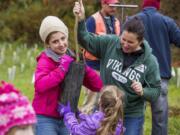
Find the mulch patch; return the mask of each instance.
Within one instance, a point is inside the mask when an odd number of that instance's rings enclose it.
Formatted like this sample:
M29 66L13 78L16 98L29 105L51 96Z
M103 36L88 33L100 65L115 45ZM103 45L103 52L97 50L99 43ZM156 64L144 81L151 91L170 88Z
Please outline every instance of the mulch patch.
M180 116L180 108L170 106L169 109L169 117L171 117Z
M180 61L176 61L172 63L172 67L180 67Z

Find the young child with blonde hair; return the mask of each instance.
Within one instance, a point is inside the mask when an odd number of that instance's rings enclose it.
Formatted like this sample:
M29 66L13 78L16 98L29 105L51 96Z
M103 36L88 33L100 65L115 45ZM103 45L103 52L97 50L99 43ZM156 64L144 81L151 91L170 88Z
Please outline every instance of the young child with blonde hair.
M124 93L117 87L113 85L108 85L104 87L103 87L99 102L99 111L89 115L87 114L80 113L79 116L79 120L77 119L75 115L71 110L69 102L67 106L60 104L58 110L61 113L59 114L64 116L64 122L69 131L72 135L122 135L124 131L123 124L123 101Z
M34 135L33 130L33 124L37 123L36 122L36 116L31 104L27 98L21 94L19 90L18 90L12 85L3 81L2 80L2 84L0 87L0 135Z

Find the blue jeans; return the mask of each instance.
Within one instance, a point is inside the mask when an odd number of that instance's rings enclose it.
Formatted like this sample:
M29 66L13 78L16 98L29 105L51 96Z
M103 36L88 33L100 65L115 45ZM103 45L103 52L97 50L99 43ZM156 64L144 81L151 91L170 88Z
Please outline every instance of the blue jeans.
M125 117L124 120L124 126L126 129L124 135L141 135L143 128L144 120L144 116L140 116L142 117Z
M152 117L152 131L151 135L167 135L168 133L168 104L167 93L168 95L168 80L166 79L161 79L161 93L157 101L153 103L151 103Z
M37 122L35 130L36 134L37 135L69 135L68 129L65 126L63 120L56 119L54 118L48 117L41 115L37 115Z

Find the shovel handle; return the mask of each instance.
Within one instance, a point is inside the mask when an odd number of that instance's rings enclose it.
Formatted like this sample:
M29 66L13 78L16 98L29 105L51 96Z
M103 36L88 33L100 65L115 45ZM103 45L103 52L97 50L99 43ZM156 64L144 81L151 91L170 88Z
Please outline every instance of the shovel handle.
M74 38L75 44L76 58L76 62L79 62L80 61L79 54L79 48L77 36L78 22L78 15L75 15L75 19L74 32ZM78 0L78 1L79 1L80 0Z

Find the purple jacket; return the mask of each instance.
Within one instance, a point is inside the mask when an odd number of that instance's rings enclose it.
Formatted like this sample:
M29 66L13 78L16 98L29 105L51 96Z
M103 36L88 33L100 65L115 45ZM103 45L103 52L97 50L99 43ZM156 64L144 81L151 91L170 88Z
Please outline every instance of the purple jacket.
M80 114L79 116L79 120L77 120L76 116L75 118L75 114L71 112L64 115L64 122L66 126L72 135L96 135L97 130L100 126L100 123L103 118L104 118L104 114L102 112L98 111L99 112L96 112L90 115L84 114ZM116 128L116 132L115 135L120 135L120 134L123 130L122 122L120 121L117 126Z
M58 104L58 100L61 94L62 90L60 87L65 77L65 74L59 66L59 62L57 58L57 56L55 60L53 56L51 51L49 54L45 52L47 51L41 53L39 57L37 57L37 65L35 73L35 83L34 85L35 89L35 93L33 101L33 106L37 114L53 117L58 118L60 118L59 114L57 111ZM100 75L97 75L95 71L88 67L87 67L85 72L85 76L83 81L83 85L84 85L89 89L93 91L100 91L100 90L102 86L102 82L99 76Z

